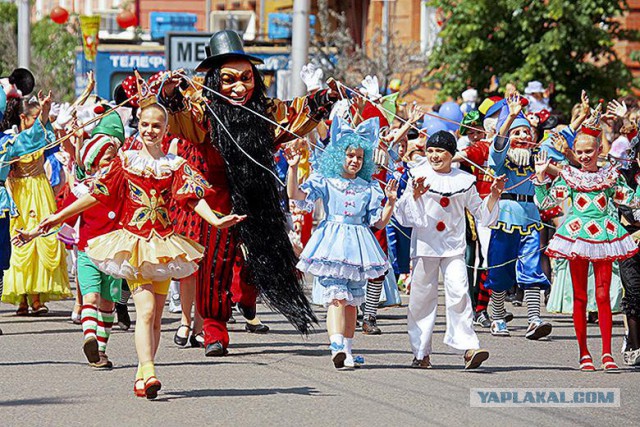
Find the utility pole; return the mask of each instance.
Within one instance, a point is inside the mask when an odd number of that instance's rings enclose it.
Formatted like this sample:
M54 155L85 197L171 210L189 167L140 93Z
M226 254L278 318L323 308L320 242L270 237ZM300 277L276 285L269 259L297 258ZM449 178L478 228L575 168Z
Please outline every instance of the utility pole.
M309 24L310 0L295 0L293 8L291 64L290 97L303 96L306 92L306 88L300 76L300 72L302 68L308 60L309 42L310 33Z
M384 74L382 82L384 90L388 87L389 63L389 55L390 33L390 9L389 0L384 0L383 5L382 22L383 38L382 43L383 61L384 67L383 65Z
M18 0L18 67L23 68L29 68L30 64L30 49L31 45L30 38L31 32L30 23L30 0Z

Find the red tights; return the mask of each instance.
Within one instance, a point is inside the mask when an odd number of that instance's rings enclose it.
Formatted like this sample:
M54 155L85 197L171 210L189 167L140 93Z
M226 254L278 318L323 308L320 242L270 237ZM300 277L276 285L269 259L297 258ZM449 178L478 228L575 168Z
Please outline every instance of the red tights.
M589 354L587 343L587 286L589 261L583 259L569 260L570 271L573 287L573 320L581 357ZM612 269L612 262L608 261L595 261L593 264L595 280L596 300L598 311L598 317L602 340L602 354L611 354L612 316L610 302L610 289Z

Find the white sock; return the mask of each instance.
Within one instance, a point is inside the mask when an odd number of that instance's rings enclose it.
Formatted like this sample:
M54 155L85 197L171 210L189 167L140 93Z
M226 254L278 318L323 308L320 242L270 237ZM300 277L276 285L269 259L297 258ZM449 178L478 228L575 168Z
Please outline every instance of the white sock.
M344 340L345 352L348 354L346 355L351 355L352 353L352 348L353 338L344 338Z
M332 334L334 335L330 335L330 341L331 343L335 343L339 346L345 345L344 344L344 336L341 334Z

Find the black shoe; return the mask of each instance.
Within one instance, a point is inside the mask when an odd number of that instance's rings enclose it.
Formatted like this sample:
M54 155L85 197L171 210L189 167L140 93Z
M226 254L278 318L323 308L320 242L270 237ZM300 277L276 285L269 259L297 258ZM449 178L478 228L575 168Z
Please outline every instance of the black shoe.
M205 347L204 342L204 336L203 332L201 332L197 334L192 334L189 339L190 344L192 348L203 348Z
M363 320L362 329L364 334L369 335L380 335L382 334L381 329L377 326L376 319L375 317L371 316L365 316Z
M512 305L516 307L522 307L523 303L523 301L518 299L515 299L512 301Z
M0 336L4 334L3 333L1 329L0 330Z
M236 323L236 319L234 317L232 313L227 321L227 324L234 324Z
M510 322L514 319L514 317L513 313L507 311L504 318L505 322L509 323Z
M589 312L587 318L587 323L590 324L598 324L598 312Z
M491 326L491 321L486 310L483 310L475 314L474 326L475 325L480 326L483 328L490 328Z
M128 308L126 304L115 303L115 305L117 316L117 323L120 328L125 331L129 329L131 325L131 319L128 312Z
M186 325L181 325L176 332L174 336L174 343L179 346L182 347L186 346L189 341L189 337L191 330L190 326ZM184 337L179 335L179 332L184 328L186 328L186 333Z
M220 357L224 356L229 353L228 352L220 341L216 341L216 342L206 345L205 352L205 356L210 357Z
M254 325L247 323L245 325L245 330L250 333L262 334L266 334L268 332L270 328L266 325L261 323L257 325Z

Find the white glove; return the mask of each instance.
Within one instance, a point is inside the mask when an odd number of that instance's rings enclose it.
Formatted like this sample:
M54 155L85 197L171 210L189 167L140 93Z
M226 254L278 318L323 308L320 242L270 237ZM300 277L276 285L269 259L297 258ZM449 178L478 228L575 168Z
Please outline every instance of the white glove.
M349 108L349 101L346 99L342 99L334 103L333 107L330 113L329 120L333 120L337 117L345 118L348 112Z
M90 134L97 124L97 121L90 124L84 125L91 120L96 117L96 113L94 111L94 105L86 105L77 108L77 117L78 125L83 126L86 133Z
M378 76L373 76L367 75L360 84L364 87L360 89L361 93L369 98L369 100L375 101L381 98L379 83L377 77Z
M68 124L72 121L75 111L75 109L68 102L63 104L59 104L59 109L56 120L52 124L53 128L60 130L65 129Z
M388 164L389 160L389 156L386 150L385 150L378 148L374 150L374 163L379 166L385 166Z
M307 87L307 91L309 92L320 89L322 88L323 78L323 70L312 63L310 63L303 66L300 72L300 76L303 81Z

